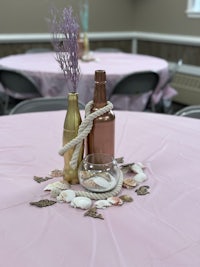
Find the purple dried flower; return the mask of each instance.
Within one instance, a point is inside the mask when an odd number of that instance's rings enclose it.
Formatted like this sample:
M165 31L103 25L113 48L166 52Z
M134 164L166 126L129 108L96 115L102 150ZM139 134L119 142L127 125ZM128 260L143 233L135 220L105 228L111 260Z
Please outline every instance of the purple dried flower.
M52 42L54 49L56 53L56 59L60 66L61 70L62 70L67 81L70 80L72 85L73 90L72 91L76 92L78 84L80 77L80 71L78 63L78 45L79 29L79 25L73 15L72 7L64 8L61 12L55 8L51 10L51 31L53 35Z

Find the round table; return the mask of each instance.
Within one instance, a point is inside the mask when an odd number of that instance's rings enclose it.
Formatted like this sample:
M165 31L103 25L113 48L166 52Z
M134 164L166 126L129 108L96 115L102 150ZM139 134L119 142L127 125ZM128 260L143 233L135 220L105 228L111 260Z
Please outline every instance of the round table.
M176 91L168 85L161 91L160 88L164 84L168 77L168 62L163 59L146 55L142 55L119 52L119 53L94 52L93 55L94 60L89 62L79 61L79 63L81 74L78 90L79 96L79 100L85 104L93 98L94 82L94 76L95 70L102 69L106 71L107 75L107 95L110 96L115 85L121 78L130 73L142 71L154 71L159 73L160 79L154 97L155 103L159 101L161 97L165 99L171 99L176 95ZM4 58L0 59L0 66L14 69L22 71L31 76L36 82L42 96L66 96L68 92L72 90L70 83L66 81L57 61L56 61L54 52L46 52L44 53L22 54L8 56ZM112 101L116 109L137 110L143 110L144 104L146 101L146 96L144 95L140 97L130 96L114 96Z
M100 267L128 267L132 266L153 267L189 266L200 267L200 222L199 218L200 202L200 166L199 162L200 148L200 120L169 115L134 112L128 112L116 111L116 157L124 156L125 163L130 162L141 162L145 165L145 169L148 179L144 184L150 186L150 193L143 196L137 195L134 189L123 189L122 194L127 194L133 197L134 201L120 206L112 206L98 212L103 215L104 220L83 216L83 210L73 208L67 203L57 203L53 206L42 208L31 206L30 202L50 197L48 193L43 191L47 184L60 180L60 178L55 178L42 183L36 183L33 179L34 175L45 177L54 168L63 169L63 158L57 154L62 142L62 130L66 111L57 111L4 116L0 116L0 149L1 153L0 162L0 211L1 223L0 256L2 266L11 267L16 266L39 267L67 267L91 266Z

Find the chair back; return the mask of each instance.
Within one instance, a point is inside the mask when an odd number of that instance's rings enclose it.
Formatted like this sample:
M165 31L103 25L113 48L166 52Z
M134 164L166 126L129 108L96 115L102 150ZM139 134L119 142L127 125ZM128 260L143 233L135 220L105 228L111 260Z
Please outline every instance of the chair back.
M67 101L67 97L45 97L41 97L39 98L35 98L28 100L23 101L18 104L11 110L10 115L22 113L39 112L49 111L62 110L67 110L68 103ZM85 105L83 103L79 102L79 108L81 109L85 109Z
M200 105L190 105L192 106L188 106L181 109L175 113L175 115L180 116L182 116L187 117L200 119Z
M117 83L113 89L112 96L113 94L124 95L136 95L143 94L149 92L149 97L145 107L145 110L149 104L150 101L151 103L151 97L155 90L158 84L159 80L159 75L156 73L152 71L146 71L144 72L138 72L132 73L124 77Z
M6 69L0 68L0 81L2 84L7 94L17 99L24 99L42 96L39 92L38 88L34 81L31 78L24 74L24 73L9 69Z

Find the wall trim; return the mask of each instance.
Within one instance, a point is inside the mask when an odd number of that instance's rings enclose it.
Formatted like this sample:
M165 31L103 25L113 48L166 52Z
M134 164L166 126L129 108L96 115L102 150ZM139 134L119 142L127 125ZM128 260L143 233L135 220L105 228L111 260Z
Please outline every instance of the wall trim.
M134 51L135 49L135 45L138 39L139 40L152 41L156 41L168 43L174 43L178 44L187 45L199 46L200 44L200 37L196 36L178 35L173 34L169 34L146 32L129 31L127 32L89 32L88 35L89 39L94 40L92 41L99 40L132 40L132 47ZM49 42L51 39L51 34L49 33L37 33L27 34L23 33L25 34L0 34L0 44L5 43L19 43L26 42L24 43L33 42Z

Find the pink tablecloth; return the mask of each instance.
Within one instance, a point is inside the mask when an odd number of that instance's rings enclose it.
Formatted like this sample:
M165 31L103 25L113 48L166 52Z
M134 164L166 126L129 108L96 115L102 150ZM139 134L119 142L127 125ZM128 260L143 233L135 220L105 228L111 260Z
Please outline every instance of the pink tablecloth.
M114 85L124 76L130 73L140 71L148 71L150 70L159 73L160 79L154 98L155 102L158 102L161 97L165 99L171 99L176 95L176 91L172 88L168 86L161 91L159 89L164 84L168 77L168 63L163 59L145 55L140 55L125 53L101 53L97 52L93 55L96 61L86 62L79 61L79 64L81 72L81 77L78 89L79 95L79 99L85 104L92 99L94 87L94 74L95 70L102 69L106 71L107 75L107 93L110 97ZM0 59L0 66L11 68L23 71L30 75L35 80L39 87L42 96L65 96L71 89L64 78L64 76L60 69L58 64L55 59L55 55L52 51L51 53L39 53L29 54L13 55ZM119 96L115 96L111 99L116 109L138 110L142 110L147 99L144 94L143 97L127 96L129 97Z
M138 197L133 189L123 190L122 194L127 193L134 197L134 202L125 204L120 207L110 207L101 211L105 220L101 220L83 216L82 210L72 208L67 204L58 203L52 207L40 208L30 206L29 202L50 196L42 190L49 181L39 184L33 180L33 175L46 176L53 168L63 168L63 159L58 154L62 137L62 129L65 111L6 116L0 117L0 235L0 253L1 265L7 267L56 267L81 267L112 267L200 267L200 166L199 162L200 148L200 121L196 119L185 118L165 115L131 112L116 112L116 157L124 156L126 162L141 161L146 167L146 172L148 179L145 184L150 185L150 194Z

